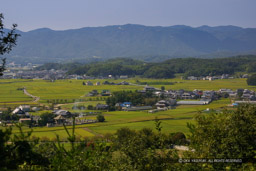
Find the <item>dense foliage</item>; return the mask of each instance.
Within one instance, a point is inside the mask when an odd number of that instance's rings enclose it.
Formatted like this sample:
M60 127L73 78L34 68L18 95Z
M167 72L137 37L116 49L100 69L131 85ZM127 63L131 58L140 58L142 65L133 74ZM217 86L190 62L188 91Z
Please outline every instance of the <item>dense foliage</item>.
M197 125L188 124L191 134L189 138L190 140L190 145L191 149L195 149L193 153L189 153L188 157L190 158L213 159L241 159L244 164L244 170L247 167L251 166L251 164L255 163L256 151L256 106L248 105L243 106L239 106L236 111L224 111L223 113L215 114L213 113L208 116L202 114L198 114L195 118ZM221 170L228 166L234 169L241 166L241 164L224 162L217 163L211 164L204 166L206 170L211 169L217 170ZM198 167L202 167L202 165L198 165ZM247 165L246 163L251 163Z
M16 125L20 128L20 134L11 139L11 129L7 129L4 131L0 130L0 160L0 170L18 169L21 170L160 170L164 170L174 168L177 163L178 156L175 150L171 150L169 149L171 141L170 137L160 133L154 133L152 129L145 128L139 131L130 130L129 128L124 128L120 129L113 135L107 137L81 141L78 143L75 134L75 127L70 131L64 126L65 129L68 134L67 142L68 148L60 142L60 138L57 135L57 142L49 142L39 143L38 139L32 140L30 139L31 132L27 133L23 133L20 125Z
M256 56L236 56L238 57L223 58L211 59L189 58L182 58L172 59L159 63L148 63L132 59L120 58L109 60L108 61L82 65L83 64L45 64L37 69L61 69L68 70L68 74L77 74L81 75L85 74L91 76L106 76L110 75L117 76L124 75L133 76L137 75L148 78L170 78L174 77L174 74L179 73L184 74L186 78L186 76L201 76L229 74L235 74L235 72L255 72L255 67Z
M15 114L12 114L11 108L7 108L9 109L7 111L3 111L1 115L0 113L0 120L5 121L15 121L19 120L20 117Z
M136 91L116 91L118 92L113 92L111 97L108 97L106 100L106 104L109 105L110 109L110 110L121 109L115 105L119 103L130 102L134 106L151 106L155 104L159 99L158 97L153 97L153 93L150 91L148 91L144 94L140 93Z
M4 130L0 130L0 170L15 170L18 168L22 165L29 165L30 167L36 165L40 165L43 167L48 165L49 163L48 159L35 151L35 147L39 143L38 139L35 140L31 142L29 142L29 136L30 138L32 132L24 133L23 132L21 126L22 125L16 125L19 129L20 130L20 134L16 134L12 135L12 128L8 128Z
M15 33L15 32L17 25L15 24L13 24L13 27L8 33L4 28L3 20L4 18L2 13L0 13L0 60L2 60L2 65L0 65L0 77L5 69L6 58L2 58L2 55L9 53L16 44L17 37L19 36L19 35Z
M116 91L118 92L113 92L112 96L107 98L106 103L111 106L113 106L117 103L130 102L134 105L137 105L141 103L143 97L142 94L138 93L139 92L125 91Z
M100 114L98 114L97 117L97 121L100 122L104 122L105 120L105 119L104 115Z
M249 78L248 76L247 83L248 85L252 85L255 86L256 84L256 74L251 75Z
M47 123L53 123L54 121L54 117L56 116L52 113L47 112L40 115L41 120L40 118L38 125L39 124L41 126L46 126Z

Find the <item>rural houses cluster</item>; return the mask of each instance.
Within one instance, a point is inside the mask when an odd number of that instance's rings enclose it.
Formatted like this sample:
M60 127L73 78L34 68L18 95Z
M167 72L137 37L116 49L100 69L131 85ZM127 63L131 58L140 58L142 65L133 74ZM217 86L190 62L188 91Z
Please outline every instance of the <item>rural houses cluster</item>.
M111 94L112 93L108 90L103 90L100 92L97 91L99 90L93 90L89 92L86 96L110 96Z
M144 91L141 91L146 93L147 89L153 90L155 95L161 97L161 96L167 98L178 100L176 105L203 105L208 104L213 100L218 100L220 97L229 98L239 103L252 103L256 102L256 100L255 91L250 90L246 89L239 89L235 90L227 89L219 89L218 91L210 90L206 90L204 91L200 90L186 91L182 89L178 90L173 90L161 91L156 89L152 87L145 87Z
M210 103L214 100L217 100L222 97L225 98L229 98L233 100L235 102L231 105L236 105L240 103L255 103L256 105L256 99L255 92L247 89L238 89L234 91L230 89L221 89L217 91L211 90L204 90L206 91L199 90L187 91L182 89L178 90L162 90L149 86L145 86L143 90L139 90L136 92L140 93L145 94L148 92L152 92L154 97L161 97L161 99L152 106L135 106L130 102L128 102L118 103L114 106L124 111L130 111L149 110L150 113L153 113L159 111L175 108L176 105L206 105ZM109 109L107 105L102 105L103 107L95 107L98 109L105 110ZM99 104L96 106L100 105L102 104Z
M55 69L49 70L36 71L32 70L20 70L12 69L4 72L3 76L0 77L2 79L37 79L50 80L54 80L63 79L67 78L66 73L66 71L58 70L53 70Z
M217 99L218 97L216 92L214 91L202 91L198 90L190 91L186 91L182 89L180 90L162 90L149 86L145 86L143 90L136 91L139 93L145 94L148 92L152 92L155 97L161 97L161 100L157 101L154 106L134 106L129 102L125 102L120 104L116 104L116 107L120 107L125 111L148 110L149 110L149 113L152 113L165 110L171 109L175 107L177 105L203 105L208 104L213 100Z
M54 110L53 109L52 114L54 114L54 117L52 121L46 125L47 127L58 126L62 126L64 122L65 125L72 125L73 123L73 119L71 118L75 117L75 123L77 124L81 124L94 123L98 121L91 119L79 119L85 115L78 115L66 110ZM20 105L20 106L14 109L11 113L11 115L13 115L17 116L19 120L18 121L19 123L23 123L29 125L33 124L33 126L38 126L40 121L42 118L41 117L37 115L33 115L32 113L40 111L40 108L38 107L32 107L29 105ZM2 120L0 123L8 124L12 124L13 120ZM97 114L100 112L95 112L97 113L93 113L93 114ZM0 113L1 115L1 111Z
M197 77L193 76L189 76L185 79L190 80L207 80L211 81L221 79L234 79L234 77L229 75L230 74L223 74L220 76L209 76L203 77L204 76ZM248 78L248 74L244 74L240 76L242 77L240 78ZM184 77L181 77L181 79L184 79Z
M61 70L57 70L53 69L49 70L33 70L33 67L28 66L15 68L14 67L8 68L6 71L5 70L3 76L0 77L0 79L36 79L51 80L70 79L82 80L91 79L127 79L128 77L127 75L123 75L117 76L108 75L107 77L99 76L100 77L95 77L84 75L70 75L66 72L68 71Z
M94 84L90 81L85 81L87 82L83 82L83 85L90 86L97 85L95 86L104 85L129 85L130 83L125 81L119 82L121 83L116 83L107 81L101 82L103 83L99 82L99 81Z

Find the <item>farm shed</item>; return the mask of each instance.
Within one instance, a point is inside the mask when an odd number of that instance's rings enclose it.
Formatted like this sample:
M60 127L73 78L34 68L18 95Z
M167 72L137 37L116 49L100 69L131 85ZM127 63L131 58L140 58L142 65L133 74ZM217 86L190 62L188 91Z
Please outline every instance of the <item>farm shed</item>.
M26 123L31 122L31 118L20 118L19 121L21 123Z
M30 110L30 106L28 105L20 105L19 108L25 112L29 112Z
M52 113L56 115L67 116L71 116L71 113L69 111L63 110L56 110Z
M54 118L54 119L56 123L57 124L61 124L65 122L66 120L66 118L62 117L64 116L59 115L58 116Z

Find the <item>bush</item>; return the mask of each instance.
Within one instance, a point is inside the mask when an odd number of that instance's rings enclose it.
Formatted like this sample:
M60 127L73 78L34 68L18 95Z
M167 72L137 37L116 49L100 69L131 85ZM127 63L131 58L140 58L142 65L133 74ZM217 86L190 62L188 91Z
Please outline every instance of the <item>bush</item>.
M186 145L187 143L186 137L184 133L180 132L175 132L177 133L171 133L170 136L170 140L172 144L179 145Z
M98 114L97 117L98 122L104 122L105 120L104 116L102 114Z
M47 112L44 113L40 115L41 119L40 121L39 119L39 124L40 126L44 126L48 123L53 123L54 121L54 119L55 115L51 113Z
M256 136L256 106L251 105L247 105L239 106L237 110L232 112L228 111L224 111L218 114L212 113L209 115L205 115L199 114L195 117L196 125L188 124L191 133L189 137L190 141L190 147L195 150L191 154L190 158L195 158L199 156L206 159L242 159L243 165L237 165L237 163L215 163L211 166L215 170L223 170L228 166L232 168L229 170L240 170L236 168L244 167L249 163L254 163L256 154L256 146L255 142ZM206 168L203 170L207 170Z
M89 110L93 110L94 109L93 105L88 105L87 108Z

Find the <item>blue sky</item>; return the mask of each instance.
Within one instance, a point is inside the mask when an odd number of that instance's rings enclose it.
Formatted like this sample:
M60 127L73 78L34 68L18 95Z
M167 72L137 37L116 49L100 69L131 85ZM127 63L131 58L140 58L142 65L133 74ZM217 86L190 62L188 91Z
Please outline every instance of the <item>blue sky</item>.
M112 25L120 25L129 23L134 24L139 24L151 26L161 26L184 25L195 27L203 25L215 26L224 25L234 25L236 26L256 28L256 0L0 0L0 13L3 13L5 17L4 24L9 29L12 23L17 23L20 30L25 31L46 27L56 30L62 30L79 28L84 27L88 27Z

